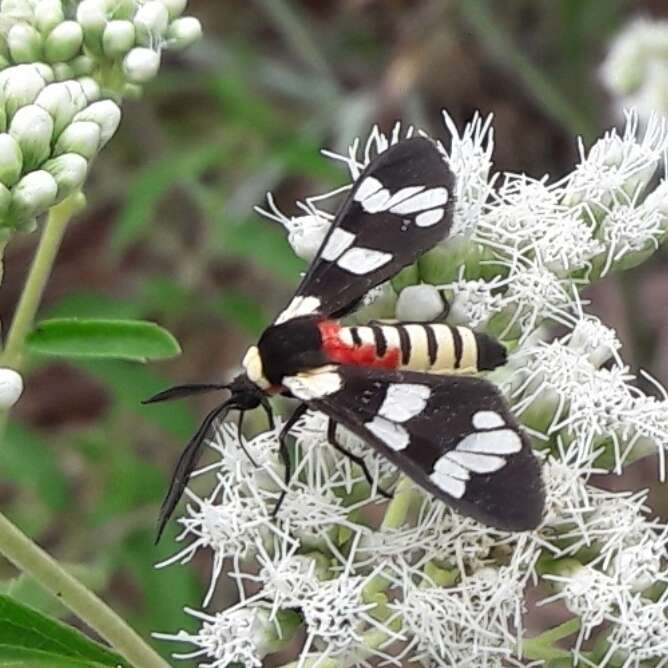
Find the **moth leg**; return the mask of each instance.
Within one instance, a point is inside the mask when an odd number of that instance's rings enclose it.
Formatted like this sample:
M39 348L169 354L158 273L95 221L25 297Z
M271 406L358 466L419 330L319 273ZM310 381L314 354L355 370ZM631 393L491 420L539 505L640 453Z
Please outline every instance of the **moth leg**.
M243 422L245 414L245 410L239 410L239 416L237 422L238 441L241 448L254 467L258 469L258 465L246 447L243 439L242 430Z
M374 487L374 480L363 457L357 455L347 450L337 441L336 434L336 428L337 424L329 417L327 429L327 437L328 441L335 449L343 454L360 467L366 479L372 488ZM393 498L393 494L388 492L379 486L377 486L377 491L383 496L389 499Z
M305 414L308 409L306 404L302 403L294 412L283 427L279 436L279 454L285 466L285 474L284 481L285 485L272 512L272 516L275 517L282 504L291 480L291 467L287 442L287 438L291 430L300 418Z

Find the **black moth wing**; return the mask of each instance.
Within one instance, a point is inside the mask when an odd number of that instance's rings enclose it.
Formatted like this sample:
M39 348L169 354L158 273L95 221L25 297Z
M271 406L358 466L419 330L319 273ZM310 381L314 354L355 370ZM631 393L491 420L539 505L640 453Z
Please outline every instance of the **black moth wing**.
M389 279L447 236L452 222L454 177L435 143L425 137L414 137L399 142L378 155L360 175L338 212L329 231L289 305L276 319L278 324L297 316L315 313L336 317L352 309L370 289Z
M315 372L284 381L286 386L297 396L347 428L390 460L418 484L462 513L493 527L511 531L533 530L540 524L544 506L544 491L539 463L533 453L529 440L518 425L495 386L483 379L466 376L444 376L341 365L329 371L339 379L323 382Z

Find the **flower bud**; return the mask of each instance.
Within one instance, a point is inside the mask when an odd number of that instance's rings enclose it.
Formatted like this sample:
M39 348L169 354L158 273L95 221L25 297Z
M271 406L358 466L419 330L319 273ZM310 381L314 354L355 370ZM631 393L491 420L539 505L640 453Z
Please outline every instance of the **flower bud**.
M135 15L133 22L136 29L136 40L138 44L149 47L158 45L157 43L167 30L169 19L168 11L164 4L156 0L150 0L139 8Z
M8 213L12 198L11 191L5 186L0 183L0 229L3 225Z
M73 153L67 153L48 161L43 165L43 169L52 175L56 182L58 187L56 200L61 201L70 194L82 186L86 177L88 166L87 160L80 155Z
M55 179L47 172L43 170L38 170L26 174L13 189L12 193L13 197L10 209L10 216L18 223L35 217L46 211L56 200L58 189Z
M91 77L81 77L74 83L78 83L88 104L89 104L98 100L101 94L99 85L95 79Z
M43 35L47 35L58 25L65 20L63 12L61 0L39 0L34 9L34 21L36 26Z
M19 179L22 171L23 159L21 149L17 141L10 135L3 132L0 136L0 183L11 188Z
M75 21L64 21L54 28L47 37L44 44L44 51L46 62L64 62L68 61L78 54L83 43L83 31L80 25Z
M0 72L0 89L4 93L5 105L8 116L12 117L18 108L33 103L37 96L47 83L39 69L33 65L23 64L8 68Z
M145 83L155 77L158 71L160 64L160 54L148 48L137 47L128 52L123 62L123 69L127 78L130 82L139 84Z
M178 48L185 48L201 38L202 34L202 29L201 24L197 18L193 17L183 17L173 21L170 25L167 35L169 40L169 45Z
M104 31L103 38L103 46L105 55L111 58L117 58L126 54L135 45L135 26L131 21L121 20L113 20L108 23Z
M93 70L95 66L95 62L90 56L80 55L72 60L69 64L75 76L82 76L90 74Z
M425 284L419 284L404 288L399 295L395 310L397 318L403 321L410 322L427 322L436 320L443 314L445 307L444 301L440 293L433 285Z
M167 9L169 16L170 20L174 19L181 15L185 9L187 4L187 0L161 0Z
M49 155L54 126L52 117L46 110L35 104L20 108L14 116L9 127L9 132L20 145L23 156L23 171L29 171L39 166Z
M56 81L61 82L70 80L74 79L76 75L74 73L73 69L68 65L70 64L60 62L53 65L53 69Z
M40 75L44 79L45 83L52 83L55 79L53 70L50 66L45 63L40 62L36 62L31 64L37 71Z
M42 38L38 31L30 25L25 23L16 23L9 31L7 37L7 41L11 56L14 62L19 63L29 63L42 60Z
M72 95L71 90L71 84L74 82L59 82L48 85L44 88L35 101L35 104L47 111L53 120L54 124L53 131L54 135L58 136L67 125L69 124L76 113L85 107L86 101L82 95Z
M55 146L54 155L58 156L67 153L76 153L88 160L92 159L96 154L100 145L101 129L97 123L90 121L81 121L72 123L66 127L59 137Z
M102 36L107 22L106 7L103 0L83 0L79 5L77 9L76 18L83 30L85 43L95 54L102 54Z
M97 150L100 149L109 141L116 131L120 122L121 116L120 108L111 100L103 100L94 103L76 115L73 120L76 122L83 121L91 121L96 123L100 128L100 143Z
M23 381L21 375L12 369L6 368L0 368L0 410L5 410L12 407L18 400L23 391Z

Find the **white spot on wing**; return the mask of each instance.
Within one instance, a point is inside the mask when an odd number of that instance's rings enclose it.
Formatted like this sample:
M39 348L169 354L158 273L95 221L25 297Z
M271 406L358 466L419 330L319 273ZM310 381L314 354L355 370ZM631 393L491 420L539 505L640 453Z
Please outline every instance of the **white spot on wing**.
M463 480L468 480L470 477L470 472L466 469L447 457L447 455L443 455L437 461L434 467L434 472L442 475L446 475Z
M443 491L451 496L455 498L462 498L466 490L466 486L464 481L455 478L443 473L434 472L430 476L431 481Z
M382 188L382 183L373 177L366 177L361 183L353 197L354 201L362 202L369 197Z
M436 209L429 210L419 214L416 217L415 222L418 227L428 227L437 223L443 218L444 212L444 208L438 208Z
M514 431L510 429L503 429L494 431L473 433L464 438L457 446L457 452L473 452L482 454L497 455L512 454L521 451L522 447L522 442L520 436Z
M390 209L398 204L403 201L421 192L425 189L425 186L413 186L407 187L401 189L392 195L386 205L386 209Z
M334 393L340 390L343 384L341 377L335 370L334 365L329 365L295 375L283 378L282 385L288 389L295 397L304 401L316 400L323 397Z
M340 267L356 275L363 275L371 272L386 264L392 259L392 254L367 248L357 247L353 247L345 252L339 259L337 263Z
M391 210L392 213L401 214L409 214L446 205L448 198L448 190L442 186L424 191L409 198L394 206Z
M389 190L383 188L361 202L362 208L368 213L376 213L384 211L388 208L387 204L391 198Z
M347 249L351 246L355 238L355 235L338 227L333 229L333 230L325 245L321 254L322 258L328 261L334 261Z
M387 418L395 422L404 422L408 420L422 412L431 393L430 388L424 385L405 383L397 383L388 385L386 396L379 410L379 415Z
M409 434L402 426L389 421L382 417L376 416L372 421L365 424L365 426L370 432L376 436L386 445L390 448L396 451L405 449L409 443Z
M275 320L275 324L280 324L299 316L316 313L321 303L317 297L311 296L301 297L303 296L296 296L287 307Z
M505 426L505 422L500 414L494 411L477 411L472 418L472 424L477 429L491 429Z
M444 456L466 468L472 472L482 474L496 471L503 467L507 461L502 457L490 456L477 453L461 451L458 449L449 452Z

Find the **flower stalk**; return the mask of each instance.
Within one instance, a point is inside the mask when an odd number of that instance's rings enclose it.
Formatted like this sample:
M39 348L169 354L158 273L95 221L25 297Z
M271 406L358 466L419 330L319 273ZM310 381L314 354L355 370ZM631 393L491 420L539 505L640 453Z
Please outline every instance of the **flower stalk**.
M168 664L150 647L144 642L128 624L98 597L65 570L58 563L8 520L4 515L0 514L0 553L22 571L32 577L120 653L133 666L144 668L170 668Z

